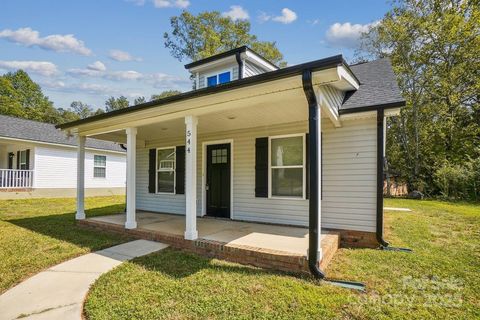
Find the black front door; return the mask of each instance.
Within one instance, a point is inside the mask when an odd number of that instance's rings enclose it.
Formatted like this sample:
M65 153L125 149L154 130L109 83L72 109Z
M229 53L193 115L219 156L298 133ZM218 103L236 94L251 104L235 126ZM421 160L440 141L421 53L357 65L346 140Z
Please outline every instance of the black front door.
M208 216L230 218L230 178L230 161L231 157L230 152L231 151L230 144L220 144L216 145L207 145L207 168L206 191L207 200L206 204Z

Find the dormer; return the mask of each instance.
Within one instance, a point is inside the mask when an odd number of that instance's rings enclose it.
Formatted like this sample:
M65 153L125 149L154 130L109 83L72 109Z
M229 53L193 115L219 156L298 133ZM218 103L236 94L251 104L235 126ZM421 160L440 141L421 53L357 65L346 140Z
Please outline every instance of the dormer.
M255 52L246 46L242 46L207 58L190 63L184 66L193 76L196 89L214 86L236 80L256 75L267 72L278 70L278 67Z

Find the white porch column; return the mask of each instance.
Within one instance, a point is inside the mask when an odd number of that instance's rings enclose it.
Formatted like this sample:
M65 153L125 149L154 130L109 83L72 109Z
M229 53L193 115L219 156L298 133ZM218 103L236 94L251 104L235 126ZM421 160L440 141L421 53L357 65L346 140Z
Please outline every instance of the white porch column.
M185 188L186 202L186 220L185 239L190 240L194 240L198 238L198 233L196 223L196 210L197 195L196 190L197 186L196 179L197 172L196 168L197 164L197 127L198 119L194 116L185 116L186 132L186 143L185 154L186 162L185 166L186 174Z
M133 229L137 228L136 215L136 198L135 194L136 188L136 140L137 128L126 128L127 140L127 176L126 191L127 195L126 200L126 218L125 229Z
M81 220L85 219L84 200L85 190L85 145L86 137L78 135L77 140L77 204L77 208L75 216L76 220Z

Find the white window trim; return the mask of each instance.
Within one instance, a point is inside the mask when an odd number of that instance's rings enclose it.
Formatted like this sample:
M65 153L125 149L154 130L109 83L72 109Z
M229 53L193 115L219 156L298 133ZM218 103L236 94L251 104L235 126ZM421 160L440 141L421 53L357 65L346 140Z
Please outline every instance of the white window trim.
M306 200L306 157L305 153L306 145L306 133L298 133L296 134L281 135L273 136L269 136L268 145L268 198L271 199L297 200ZM302 157L303 161L302 162L302 166L298 165L292 166L275 166L275 168L303 168L302 191L302 197L296 197L276 196L272 195L272 177L271 154L271 141L274 139L288 138L290 137L302 137L303 147Z
M171 146L167 147L164 147L156 148L155 161L155 193L160 195L162 194L175 195L176 193L176 146ZM158 151L160 150L164 150L166 149L173 149L174 155L174 160L173 178L174 176L173 192L158 192L158 172L169 172L169 170L159 170L158 167Z
M228 72L230 72L230 82L232 81L233 73L233 67L229 68L227 68L219 71L207 73L204 74L205 80L205 88L208 87L208 78L214 76L216 76L217 78L217 85L219 85L218 81L218 76L223 73Z
M93 178L96 179L106 179L107 173L107 156L105 155L98 154L94 154L93 159ZM105 166L96 166L95 163L95 156L104 157L105 157ZM103 177L95 177L95 168L104 168L105 170L105 176Z
M16 169L23 170L29 170L28 166L27 168L27 163L26 159L27 155L25 154L27 154L27 150L20 150L19 153L20 158L19 161L19 168ZM22 162L22 154L26 155L25 156L25 162ZM25 164L26 169L21 169L23 164L24 166Z

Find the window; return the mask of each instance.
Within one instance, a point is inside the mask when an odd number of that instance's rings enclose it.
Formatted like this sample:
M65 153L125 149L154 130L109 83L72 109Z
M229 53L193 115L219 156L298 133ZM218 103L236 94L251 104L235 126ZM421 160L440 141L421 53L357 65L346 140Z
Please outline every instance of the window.
M225 83L230 82L230 72L225 72L218 75L218 83L221 84Z
M305 159L304 146L304 135L297 135L299 136L277 137L270 138L270 191L272 197L281 197L304 198Z
M105 178L106 176L106 156L100 155L94 155L94 178Z
M228 160L228 152L227 154L228 149L224 148L226 149L220 149L212 150L212 164L223 164L228 163L227 158Z
M166 148L157 149L157 160L156 166L157 170L156 183L156 193L175 193L175 147Z
M207 77L207 85L208 87L218 85L216 84L221 84L225 83L230 82L231 78L231 72L229 71Z
M27 168L27 159L26 161L27 155L27 151L25 150L21 151L20 152L20 156L19 163L20 167L18 169L23 170L27 170L30 168Z

